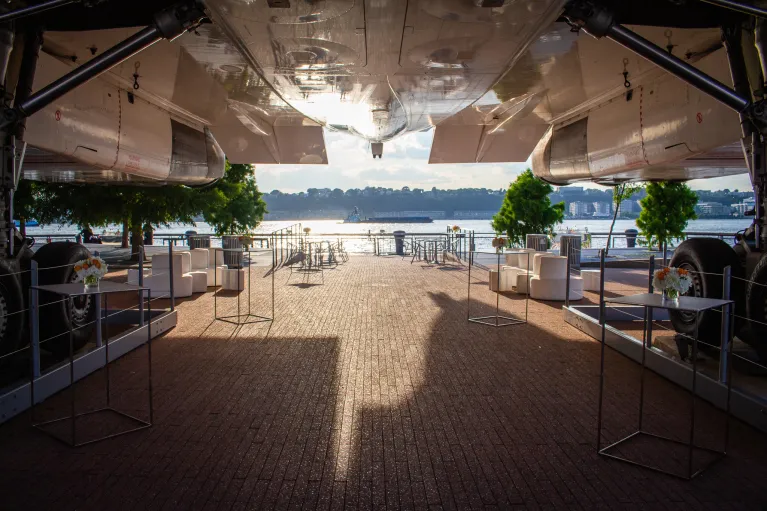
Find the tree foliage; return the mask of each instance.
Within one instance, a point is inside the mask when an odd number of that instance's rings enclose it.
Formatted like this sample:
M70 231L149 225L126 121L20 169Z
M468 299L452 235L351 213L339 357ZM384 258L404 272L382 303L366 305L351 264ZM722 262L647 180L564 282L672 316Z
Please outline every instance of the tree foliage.
M206 188L190 188L182 185L148 186L107 186L33 182L22 180L14 197L15 217L21 219L34 219L43 225L56 224L75 225L81 228L128 224L131 233L133 254L137 255L139 246L143 243L143 232L146 227L166 226L175 222L194 224L194 217L200 214L212 225L218 234L244 232L257 226L263 217L266 206L256 185L253 168L249 165L231 165L227 164L226 175L214 185Z
M246 233L258 226L266 212L266 204L262 198L262 193L258 190L252 165L246 164L231 164L227 163L227 168L224 177L211 189L206 206L202 211L205 221L210 224L218 235Z
M689 220L697 218L695 209L698 199L697 195L686 184L679 182L651 182L646 185L647 196L641 200L642 210L636 222L638 227L650 246L662 246L667 243L682 236Z
M613 187L613 199L614 209L613 216L609 232L605 251L608 252L611 245L611 239L615 224L620 211L620 207L623 201L628 200L645 187L640 183L622 183Z
M527 234L553 234L553 229L555 225L562 222L564 218L564 202L552 205L548 196L553 190L549 184L535 177L530 169L526 169L509 187L499 212L493 217L492 222L493 229L500 234L505 233L508 238L513 245L523 245Z

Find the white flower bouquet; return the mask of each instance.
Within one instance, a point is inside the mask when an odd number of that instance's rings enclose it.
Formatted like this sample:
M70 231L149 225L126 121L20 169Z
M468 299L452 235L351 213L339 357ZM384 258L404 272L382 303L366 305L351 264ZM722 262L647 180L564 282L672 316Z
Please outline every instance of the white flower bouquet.
M660 290L663 294L665 298L672 300L677 300L680 295L686 293L693 284L688 271L681 268L667 267L656 271L654 274L653 284L654 288Z
M100 279L106 275L108 270L108 266L104 260L97 256L95 256L77 262L74 267L77 282L83 282L86 287L97 286Z

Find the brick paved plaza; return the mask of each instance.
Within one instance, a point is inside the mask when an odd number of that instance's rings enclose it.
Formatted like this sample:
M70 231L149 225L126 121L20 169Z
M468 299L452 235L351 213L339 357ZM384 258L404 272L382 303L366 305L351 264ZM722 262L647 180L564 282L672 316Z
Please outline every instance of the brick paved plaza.
M180 302L178 327L153 343L155 420L153 428L74 450L30 428L27 413L0 427L0 509L114 510L119 509L409 509L413 508L628 509L764 509L767 502L767 436L733 420L729 456L691 483L599 457L595 450L600 345L563 321L560 304L530 302L528 324L499 329L466 322L467 274L457 267L424 265L395 257L355 256L347 263L325 273L324 285L313 275L306 286L296 274L287 285L287 271L276 273L276 322L239 326L213 321L212 293ZM638 365L608 350L605 440L616 440L636 426ZM653 375L647 380L646 428L685 439L689 400L679 388ZM141 414L145 406L146 351L144 347L113 364L114 404ZM626 448L642 459L679 466L681 453L663 444L637 443ZM700 403L698 439L718 447L723 415ZM496 303L484 272L473 272L472 297L478 299L477 316ZM81 383L82 408L95 405L104 374L96 373ZM270 279L254 274L258 313L264 313ZM40 406L39 415L67 413L65 392ZM501 299L512 313L524 313L524 299ZM81 429L108 427L83 420Z

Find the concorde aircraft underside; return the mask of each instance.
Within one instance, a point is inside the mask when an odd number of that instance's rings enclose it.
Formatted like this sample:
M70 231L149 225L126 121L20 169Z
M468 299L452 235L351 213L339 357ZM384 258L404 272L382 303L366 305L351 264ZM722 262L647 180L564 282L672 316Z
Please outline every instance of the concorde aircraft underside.
M533 154L534 173L552 182L687 179L747 172L741 148L738 114L620 45L573 30L563 17L563 0L389 0L206 0L204 22L172 41L159 41L49 105L28 119L26 140L29 146L23 169L26 178L84 182L207 183L221 176L224 154L233 162L264 164L326 164L334 155L324 146L323 128L367 139L375 151L388 141L415 131L435 130L429 163L524 162ZM33 91L84 64L141 29L166 2L121 2L113 0L89 7L77 3L39 14L45 26ZM613 2L617 20L685 61L728 84L732 84L718 26L729 15L695 0L683 5L659 0L651 2Z

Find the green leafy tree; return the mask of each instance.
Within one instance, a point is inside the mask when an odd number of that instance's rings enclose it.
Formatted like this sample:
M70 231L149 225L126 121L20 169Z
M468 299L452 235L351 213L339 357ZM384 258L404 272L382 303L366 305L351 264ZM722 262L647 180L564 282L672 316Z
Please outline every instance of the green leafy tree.
M13 196L13 212L14 220L18 220L20 225L20 231L22 236L26 236L26 220L35 219L34 214L35 199L38 192L36 189L36 183L32 181L21 179L17 188Z
M619 213L620 207L624 200L628 200L642 189L644 185L640 183L623 183L613 187L613 198L614 212L608 236L605 252L609 252L609 248L611 245L611 239L615 224Z
M552 235L554 226L564 220L564 202L552 205L548 195L554 190L549 184L535 177L530 169L526 169L509 187L499 212L493 216L492 225L495 232L500 234L505 233L512 245L523 245L527 234L545 234Z
M25 191L18 202L29 217L34 218L42 225L57 223L85 228L102 227L112 224L121 224L128 227L131 233L132 259L137 260L139 248L143 243L143 228L145 224L154 225L167 225L173 222L193 223L193 217L201 212L206 204L207 196L197 190L178 185L151 187L125 186L105 186L50 183L35 183L31 185L32 194Z
M126 220L131 232L131 259L137 260L139 249L143 244L143 233L145 229L151 229L157 226L167 226L175 222L194 224L194 217L204 210L209 199L208 194L203 193L199 190L179 185L170 185L158 187L113 187L119 194L119 213L113 223L117 223Z
M214 229L217 235L230 234L244 234L258 226L267 210L266 205L256 183L253 166L246 164L231 164L227 163L226 173L206 195L207 204L203 211L204 218Z
M667 245L672 240L681 238L689 220L697 218L695 209L698 199L697 194L685 184L680 182L651 182L646 185L647 196L640 202L642 209L636 223L650 247L657 246L661 248Z

